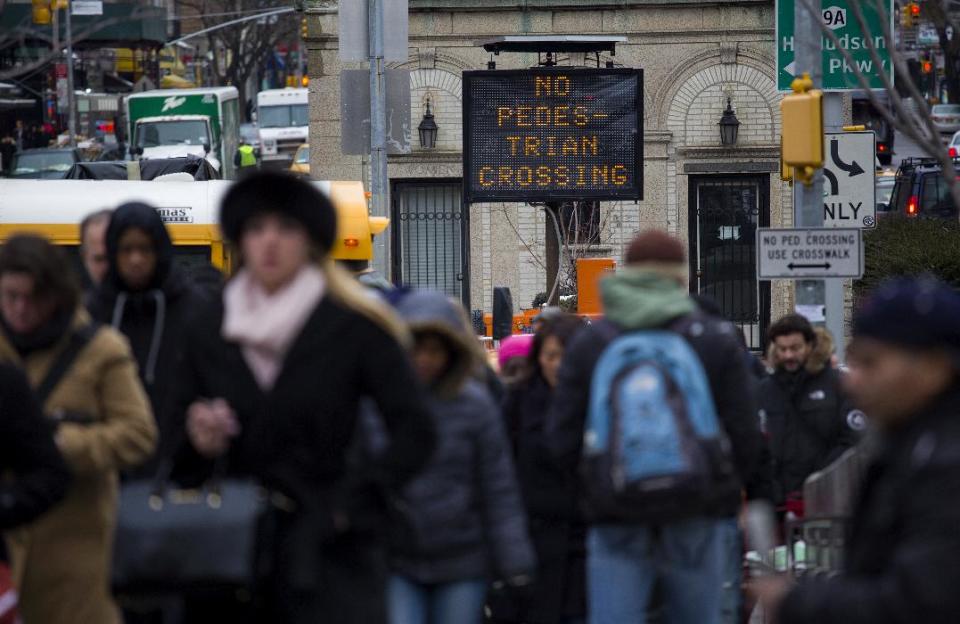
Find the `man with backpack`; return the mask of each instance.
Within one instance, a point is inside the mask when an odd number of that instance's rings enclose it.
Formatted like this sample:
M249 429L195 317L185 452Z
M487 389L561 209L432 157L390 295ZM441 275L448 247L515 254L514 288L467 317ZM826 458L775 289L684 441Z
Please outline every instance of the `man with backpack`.
M655 582L661 580L669 621L687 624L716 624L722 621L723 591L740 592L738 587L725 587L725 571L732 555L726 538L742 502L742 475L752 475L763 444L756 415L755 383L747 370L734 325L699 311L688 292L686 253L682 243L662 231L649 231L638 236L629 246L625 269L601 283L606 318L582 331L567 347L552 408L551 452L571 472L580 466L591 527L588 539L588 588L591 624L632 624L644 622Z

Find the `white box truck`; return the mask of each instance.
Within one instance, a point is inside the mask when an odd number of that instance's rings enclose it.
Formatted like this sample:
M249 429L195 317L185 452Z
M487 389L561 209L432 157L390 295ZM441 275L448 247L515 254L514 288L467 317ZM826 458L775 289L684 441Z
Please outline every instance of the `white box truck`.
M197 155L205 157L218 169L224 179L235 179L234 156L239 144L239 127L240 121L238 91L234 86L190 89L164 89L132 94L126 98L125 104L131 153L136 158L145 159Z
M288 166L292 161L295 153L300 145L308 142L309 121L308 110L308 88L287 88L262 91L257 95L257 123L259 131L261 162Z

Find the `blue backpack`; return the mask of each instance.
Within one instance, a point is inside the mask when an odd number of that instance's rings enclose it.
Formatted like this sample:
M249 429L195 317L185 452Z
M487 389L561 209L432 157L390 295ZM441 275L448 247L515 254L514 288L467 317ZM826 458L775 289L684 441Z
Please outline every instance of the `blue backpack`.
M624 334L614 339L601 356L594 371L584 440L583 467L587 489L593 511L608 519L631 521L658 521L676 519L695 514L718 481L732 472L727 439L719 423L713 398L702 363L686 339L676 331L646 330Z

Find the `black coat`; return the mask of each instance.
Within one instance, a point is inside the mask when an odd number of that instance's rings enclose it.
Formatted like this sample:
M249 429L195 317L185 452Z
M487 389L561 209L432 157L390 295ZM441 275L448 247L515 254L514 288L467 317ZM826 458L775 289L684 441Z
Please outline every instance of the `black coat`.
M181 439L175 401L178 371L183 361L185 329L192 324L194 316L210 299L204 291L194 285L182 269L174 264L173 246L163 222L154 209L146 206L128 206L114 215L107 233L106 243L109 267L104 283L88 300L87 306L95 321L114 327L128 339L138 366L140 378L148 395L159 432L159 445L153 459L140 466L131 476L148 478L155 475L159 458L170 456ZM146 291L132 292L120 277L117 265L118 239L130 227L136 227L147 232L153 240L158 259L154 279Z
M33 520L64 497L70 480L69 471L53 441L52 435L53 427L47 424L25 376L19 369L8 365L0 365L0 474L9 474L10 479L0 479L0 530L10 530ZM0 539L0 560L3 559L2 539Z
M399 344L374 322L326 296L316 307L293 345L271 391L262 392L247 365L239 345L222 339L223 304L217 300L186 331L186 351L178 382L180 412L197 399L224 398L237 414L242 431L233 441L227 458L230 473L250 476L296 502L296 511L282 522L276 550L283 587L315 596L332 575L345 582L384 573L386 561L374 554L385 509L377 493L383 487L397 488L411 478L428 461L434 440L433 425L409 363ZM358 410L362 397L372 397L392 441L378 462L369 464L363 474L347 470L349 448L358 429ZM377 622L379 617L355 619L358 609L378 614L377 599L343 606L342 622ZM325 599L347 601L352 592L332 587L323 590ZM188 449L180 458L184 470L193 464L210 468ZM380 561L377 569L348 569L350 560ZM334 514L347 519L347 524L334 523ZM359 532L370 533L369 539L356 539ZM366 551L344 546L356 543Z
M691 515L731 516L739 512L743 482L756 473L763 442L756 414L756 382L747 369L736 326L698 311L679 322L685 329L684 336L700 359L707 375L720 423L730 441L736 474L718 485L714 495L692 504L688 510ZM584 430L594 369L605 349L613 340L610 329L593 324L578 333L566 350L559 374L559 381L552 405L550 418L553 429L549 442L553 457L571 473L575 472L580 462ZM602 522L607 518L594 516L593 521ZM656 510L651 510L651 515L657 515Z
M547 418L553 392L541 375L536 375L509 390L504 407L504 418L513 445L518 477L527 511L531 535L537 555L538 567L533 586L522 592L506 592L491 596L490 605L494 621L534 624L556 624L566 618L583 617L586 613L586 553L585 538L586 528L578 507L577 481L550 459L546 452Z
M535 563L509 449L498 409L484 384L470 380L456 395L447 399L432 396L428 402L437 429L437 447L424 471L405 488L398 506L401 510L396 522L391 549L392 568L399 573L420 583L433 584L481 578L506 579L532 574Z
M820 362L792 375L781 371L761 381L759 394L760 418L767 434L772 459L773 481L773 500L778 505L784 502L788 494L801 491L806 477L830 464L858 440L858 432L853 428L862 426L863 418L853 407L841 387L840 373Z
M903 429L888 434L882 451L869 467L853 513L845 558L845 573L837 578L798 586L782 604L780 623L785 624L953 624L960 618L960 464L960 386L956 385L951 391Z

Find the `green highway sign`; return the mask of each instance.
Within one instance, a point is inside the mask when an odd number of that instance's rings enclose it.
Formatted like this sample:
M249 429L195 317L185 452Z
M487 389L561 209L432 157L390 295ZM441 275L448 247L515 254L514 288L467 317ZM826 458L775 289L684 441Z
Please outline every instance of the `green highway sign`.
M849 52L855 65L864 75L872 89L883 89L882 72L886 72L892 81L894 72L889 51L895 42L888 41L884 33L883 19L889 20L889 32L893 33L893 0L884 0L886 15L879 14L873 0L812 0L812 5L820 2L823 24L836 35L841 47ZM778 75L777 82L779 91L790 91L790 85L800 70L795 65L795 54L796 48L794 20L796 3L800 3L801 10L805 10L803 0L777 0L776 38ZM822 51L823 91L842 91L862 88L856 76L856 71L846 59L829 36L817 27ZM863 32L851 7L854 2L860 7L869 31ZM881 59L881 67L875 63L869 48L871 41Z

